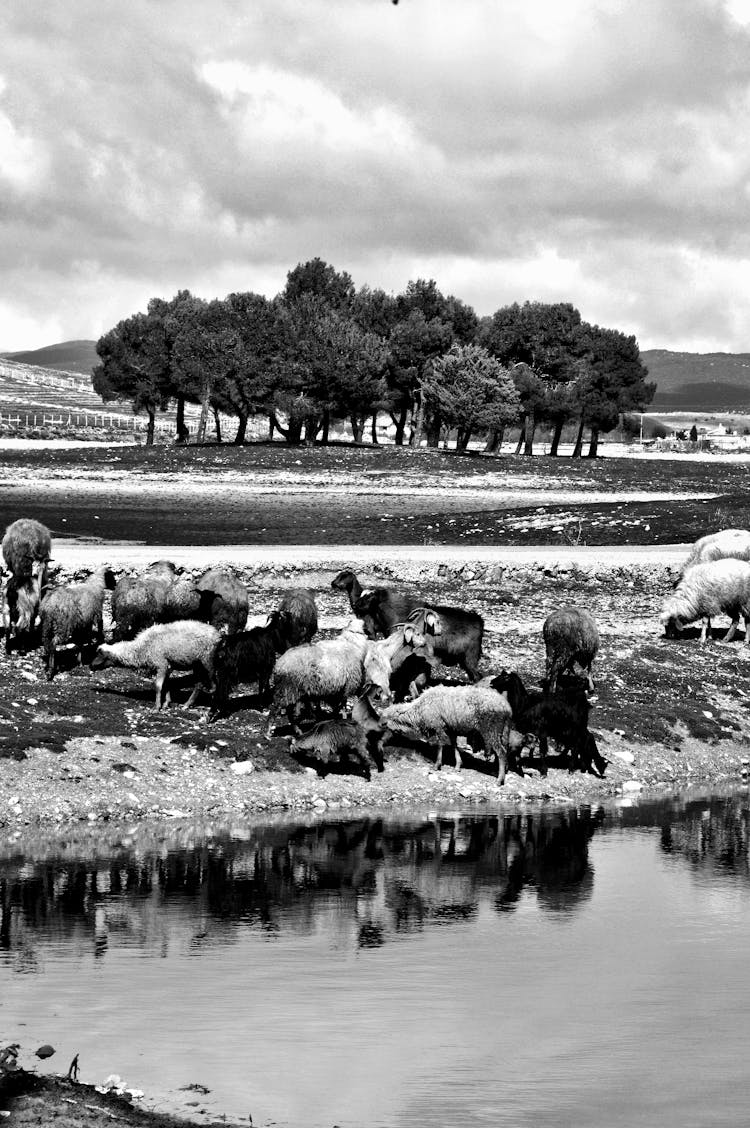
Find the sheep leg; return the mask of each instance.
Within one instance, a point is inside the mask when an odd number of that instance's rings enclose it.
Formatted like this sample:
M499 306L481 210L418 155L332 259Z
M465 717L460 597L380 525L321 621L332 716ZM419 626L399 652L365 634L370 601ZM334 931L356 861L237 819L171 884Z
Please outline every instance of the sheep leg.
M171 699L169 691L169 666L158 668L155 680L155 710L160 711L165 704L169 704Z
M723 639L724 642L729 642L734 638L739 626L739 613L737 612L732 616L732 620L729 628Z
M705 617L702 622L702 626L700 638L700 644L705 645L707 638L708 632L710 628L710 617Z
M206 688L210 694L215 686L212 680L204 665L200 662L193 663L193 671L196 677L196 683L190 696L184 706L185 710L191 708L197 699L202 688Z

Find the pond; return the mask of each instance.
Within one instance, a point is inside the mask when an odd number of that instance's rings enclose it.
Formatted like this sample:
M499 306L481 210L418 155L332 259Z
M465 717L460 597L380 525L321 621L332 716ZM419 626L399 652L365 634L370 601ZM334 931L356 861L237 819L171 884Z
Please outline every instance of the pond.
M183 828L157 839L138 829L110 842L41 841L24 854L0 846L0 1044L18 1040L27 1051L51 1041L60 1073L78 1052L83 1080L99 1083L112 1072L146 1092L158 1106L200 1119L201 1111L294 1128L424 1125L678 1125L682 1128L745 1124L750 1096L750 977L747 973L750 903L748 791L685 794L642 804L505 812L391 814L334 821L255 823L209 832Z

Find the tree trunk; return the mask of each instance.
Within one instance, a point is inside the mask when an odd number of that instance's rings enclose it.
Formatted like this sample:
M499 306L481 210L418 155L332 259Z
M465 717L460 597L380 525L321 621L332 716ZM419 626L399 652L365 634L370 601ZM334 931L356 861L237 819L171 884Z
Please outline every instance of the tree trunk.
M275 415L273 412L269 412L268 420L269 419L268 437L269 441L273 439L274 431L278 428L278 423Z
M580 458L582 453L583 436L584 428L584 420L582 416L581 418L578 431L572 455L573 458Z
M397 415L392 414L391 417L396 429L394 441L396 445L400 446L404 444L404 434L409 411L408 407L404 404Z
M514 453L516 456L520 453L524 443L527 420L526 414L522 414L520 422L520 431L516 447Z
M296 445L300 443L303 424L304 420L290 419L286 428L281 425L275 413L270 413L269 417L270 423L270 432L272 435L272 429L278 430L287 443L291 445Z
M418 402L415 403L412 413L413 422L412 431L410 436L409 445L414 448L420 448L424 426L424 414L425 416L424 401L420 395Z
M378 414L374 412L372 416L371 429L371 436L373 445L378 445L379 443L378 435L377 430L377 424Z
M524 452L524 456L533 456L533 444L534 436L537 424L536 415L532 413L526 424L525 433Z
M558 454L558 449L564 425L564 420L559 420L555 423L552 441L549 453L551 457L556 457Z
M590 444L587 456L589 458L596 458L597 456L599 431L599 427L593 426L591 428Z
M427 446L435 449L439 448L441 429L442 426L440 416L436 413L429 419L427 427Z
M201 406L201 411L196 438L196 442L200 444L204 443L207 423L211 385L210 380L206 379L204 385Z
M222 444L221 425L220 418L219 414L218 409L214 408L213 411L215 428L216 436L216 440L218 445Z
M154 444L155 423L155 410L148 410L148 422L146 438L146 445L149 446Z
M496 454L501 452L502 445L504 434L504 428L500 428L495 430L490 430L488 434L486 444L484 449L486 453Z
M321 418L317 416L307 416L304 422L305 428L305 446L311 447L314 443L321 426Z
M237 431L234 440L234 445L244 445L246 434L248 423L248 414L239 414L239 421Z
M321 442L325 445L329 444L330 422L330 411L326 408L323 413L322 420L322 427Z
M471 428L459 428L457 432L456 445L456 451L466 451L471 435Z
M176 444L183 445L188 441L189 435L189 431L185 423L185 397L181 395L177 397L176 422Z
M362 443L364 430L365 420L364 416L358 416L353 413L350 418L350 421L352 429L353 441L356 443Z

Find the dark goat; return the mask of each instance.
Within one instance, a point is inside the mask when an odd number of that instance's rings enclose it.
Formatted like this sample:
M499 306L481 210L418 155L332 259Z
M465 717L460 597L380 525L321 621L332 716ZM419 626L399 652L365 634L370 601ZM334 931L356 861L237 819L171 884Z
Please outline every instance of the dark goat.
M268 694L270 682L277 656L288 649L290 624L285 613L277 610L270 614L267 624L221 638L214 655L214 669L215 689L211 706L209 719L214 720L226 710L231 691L237 684L257 682L259 694L264 697Z
M390 687L394 702L401 702L416 698L422 690L430 685L434 660L420 654L414 653L408 655L400 665L392 673L390 679Z
M571 605L567 605L551 613L544 622L542 631L546 649L546 679L550 691L554 693L559 675L567 671L587 677L589 688L593 691L594 685L591 675L591 668L599 648L600 638L596 623L592 615L584 609Z
M357 600L361 595L363 590L355 573L349 569L345 569L338 572L330 584L333 589L346 592L349 599L350 606L353 610Z
M286 615L288 626L288 646L295 646L307 643L312 639L317 632L318 626L317 608L312 590L304 587L290 588L282 594L279 610Z
M484 622L483 617L476 612L458 607L441 605L426 605L410 614L409 621L419 632L424 634L429 644L428 656L432 656L446 666L460 666L474 682L479 678L478 667L481 656Z
M586 770L603 777L608 762L599 753L595 739L588 729L590 706L580 678L569 678L563 687L551 693L540 690L527 690L517 672L504 670L489 682L493 689L505 696L511 708L514 728L521 733L532 733L538 737L542 774L547 775L548 738L554 739L560 748L571 756L574 768Z

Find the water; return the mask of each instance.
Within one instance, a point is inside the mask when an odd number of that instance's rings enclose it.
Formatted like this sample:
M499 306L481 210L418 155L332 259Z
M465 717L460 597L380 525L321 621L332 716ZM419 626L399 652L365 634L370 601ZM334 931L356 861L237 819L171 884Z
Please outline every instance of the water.
M168 839L131 838L85 850L68 843L44 843L24 857L0 847L0 1042L19 1041L28 1051L49 1040L58 1050L53 1066L62 1072L78 1051L84 1080L99 1082L113 1071L148 1093L158 1106L198 1117L200 1108L287 1126L504 1125L712 1126L746 1124L750 1099L750 977L746 972L750 921L749 802L746 790L722 796L673 797L656 804L512 814L428 815L328 823L250 825L203 837L185 830ZM212 1089L207 1097L183 1088L194 1081Z

